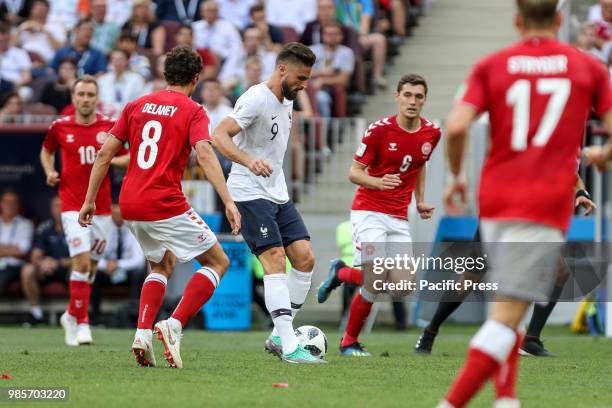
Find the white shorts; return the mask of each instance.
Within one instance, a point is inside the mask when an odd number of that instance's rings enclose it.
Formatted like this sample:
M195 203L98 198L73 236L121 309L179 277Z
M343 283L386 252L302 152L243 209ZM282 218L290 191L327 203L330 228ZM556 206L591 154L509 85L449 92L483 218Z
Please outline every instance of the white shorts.
M185 213L165 220L155 221L125 221L129 228L140 244L147 260L156 263L160 263L167 249L175 254L179 262L187 262L212 248L218 240L207 225L194 210L190 209Z
M488 265L487 278L489 282L498 284L498 293L521 299L546 302L551 294L559 267L561 252L565 239L563 232L559 229L539 224L516 221L503 221L481 220L480 225Z
M89 252L92 260L98 261L106 248L107 238L113 225L112 219L110 215L95 215L92 221L92 225L87 227L82 227L78 222L78 211L67 211L61 213L61 218L70 256L73 257L82 253Z
M358 266L362 264L362 250L366 250L366 257L371 260L373 256L380 257L392 257L399 253L401 255L406 254L412 257L412 241L410 230L409 221L401 219L385 214L373 211L353 210L350 215L352 227L352 235L354 251L354 265ZM395 243L391 246L382 246L379 244ZM363 244L378 244L362 248ZM404 243L407 245L398 245L398 243ZM384 253L373 253L383 251Z

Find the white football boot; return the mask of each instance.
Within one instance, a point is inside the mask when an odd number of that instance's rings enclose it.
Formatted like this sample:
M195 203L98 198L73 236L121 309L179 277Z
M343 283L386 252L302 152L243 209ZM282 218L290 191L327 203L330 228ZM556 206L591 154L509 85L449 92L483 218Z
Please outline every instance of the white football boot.
M65 344L69 346L78 346L79 344L77 337L77 322L75 317L70 315L67 311L62 314L60 318L60 323L64 330L65 334Z
M146 336L136 334L134 340L132 347L132 351L135 357L137 362L140 366L147 367L154 367L156 364L155 356L153 351L152 336L147 339Z
M89 345L93 343L93 340L91 330L89 324L78 324L77 327L77 341L79 345Z
M180 369L183 368L182 360L180 354L180 345L182 333L182 329L180 324L172 324L166 319L155 324L154 329L158 339L161 341L165 349L164 355L171 367Z

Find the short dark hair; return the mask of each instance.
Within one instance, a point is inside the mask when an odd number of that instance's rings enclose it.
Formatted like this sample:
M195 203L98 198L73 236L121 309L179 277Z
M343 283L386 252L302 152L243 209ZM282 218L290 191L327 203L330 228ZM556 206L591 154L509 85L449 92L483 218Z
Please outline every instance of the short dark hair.
M175 85L184 86L190 84L195 77L199 75L203 68L202 60L199 54L194 51L190 46L182 45L173 48L167 55L164 65L164 78L169 85Z
M253 13L264 11L265 13L265 8L263 4L259 3L257 3L250 7L249 11L249 15L252 16Z
M20 99L21 101L21 98L19 94L15 91L11 91L4 96L0 102L0 109L4 108L8 103L10 99L16 97Z
M186 29L190 31L193 35L193 29L190 25L182 23L177 27L176 32L178 35L178 32L184 29Z
M126 51L123 49L119 48L115 48L111 50L108 55L109 55L110 58L110 55L114 52L122 53L125 56L128 61L130 60L130 54Z
M417 74L408 74L401 77L398 83L397 88L397 92L399 93L405 84L409 84L414 86L418 85L422 85L424 87L425 93L427 96L428 88L427 83L425 79L421 76Z
M125 31L119 36L118 41L121 41L128 40L132 42L137 43L137 38L130 33Z
M288 63L301 64L306 66L311 67L315 64L316 59L315 55L310 48L300 43L294 42L290 42L285 45L280 52L277 57L276 61L276 65L283 63Z
M9 24L5 22L0 21L0 34L10 34L11 28Z
M79 28L83 25L88 23L92 23L93 25L93 20L90 18L84 18L79 20L74 28L74 30L80 29Z
M73 65L75 68L78 67L78 63L77 62L74 58L70 57L66 57L62 59L61 59L58 65L58 67L65 63L69 63Z
M94 76L88 75L84 75L80 77L74 82L71 91L73 94L77 85L80 83L90 84L94 84L97 92L99 89L96 78Z
M554 21L557 12L558 0L516 0L518 11L527 26L536 27L541 27L550 26Z

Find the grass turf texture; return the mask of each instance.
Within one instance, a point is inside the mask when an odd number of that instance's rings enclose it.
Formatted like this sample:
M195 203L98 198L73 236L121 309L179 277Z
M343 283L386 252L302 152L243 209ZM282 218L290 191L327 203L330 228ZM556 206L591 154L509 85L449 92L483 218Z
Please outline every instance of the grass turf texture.
M337 355L338 333L332 328L325 329L331 346L327 358L331 364L316 366L299 366L282 363L263 351L263 344L268 332L224 333L186 331L182 344L183 370L168 369L162 356L163 348L158 340L154 342L158 368L138 368L130 351L134 332L126 330L93 329L95 345L70 348L63 345L63 332L59 329L34 329L0 328L0 374L7 373L14 377L9 380L0 380L0 387L70 387L69 403L20 403L16 406L140 407L163 406L183 407L198 406L334 407L387 406L433 407L443 396L462 363L468 342L477 327L446 326L437 340L432 356L415 355L412 351L418 332L414 329L407 332L376 331L364 339L374 358L342 358ZM612 406L612 389L610 382L612 341L570 334L566 328L552 328L545 329L546 346L558 356L551 358L522 358L519 386L519 395L525 407L599 407ZM489 384L471 406L492 406L492 388ZM289 382L289 388L274 388L272 383ZM390 357L381 357L386 352Z

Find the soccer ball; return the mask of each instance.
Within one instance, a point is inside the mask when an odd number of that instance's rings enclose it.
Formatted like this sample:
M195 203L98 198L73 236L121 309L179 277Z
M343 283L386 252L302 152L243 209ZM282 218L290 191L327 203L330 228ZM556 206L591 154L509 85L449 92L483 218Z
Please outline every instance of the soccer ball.
M326 336L322 330L314 326L305 325L296 329L295 333L301 345L315 357L322 358L327 354L328 344Z

